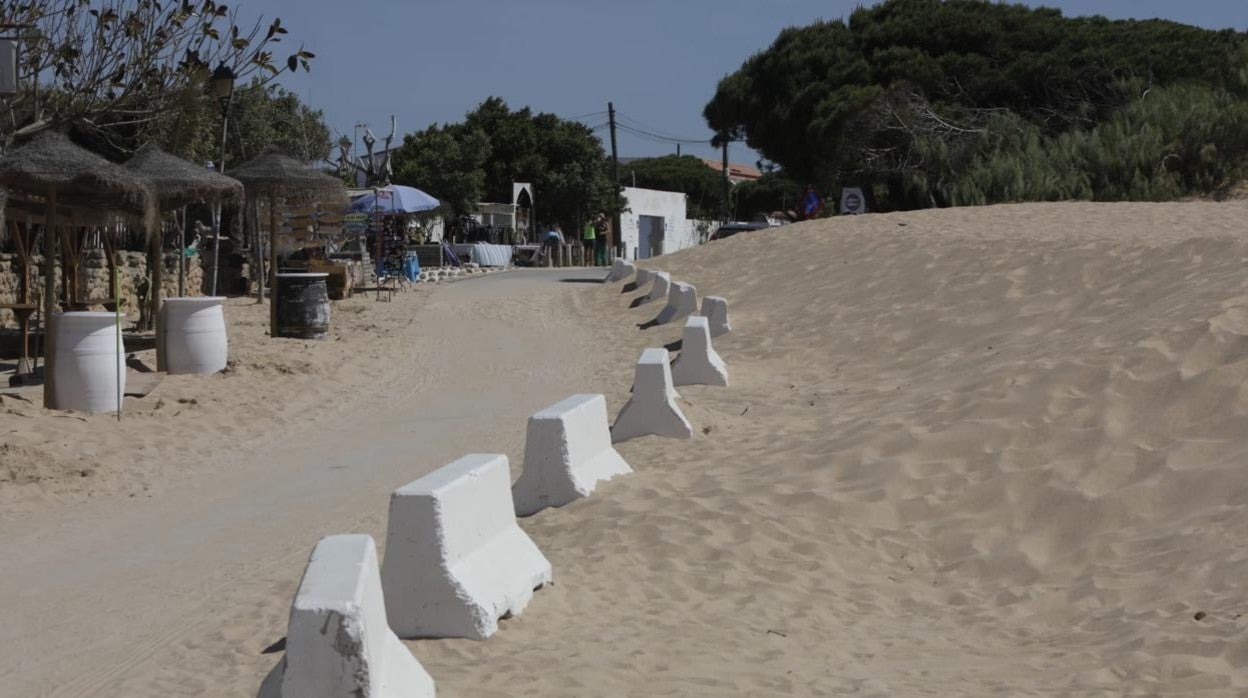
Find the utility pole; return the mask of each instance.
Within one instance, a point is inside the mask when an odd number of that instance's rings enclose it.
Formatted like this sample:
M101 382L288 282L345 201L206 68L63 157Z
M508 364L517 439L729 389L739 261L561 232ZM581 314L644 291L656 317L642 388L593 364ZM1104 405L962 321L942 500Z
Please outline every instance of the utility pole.
M676 153L677 157L681 157L681 144L677 142L676 147Z
M625 251L619 249L622 242L619 197L620 190L618 170L618 157L615 114L613 103L609 101L608 108L612 161L611 172L613 188L611 205L612 211L612 231L607 245L614 245L621 257L627 256Z
M729 220L731 185L729 177L728 142L728 138L727 134L722 134L722 163L723 185L723 197L721 221L727 223Z

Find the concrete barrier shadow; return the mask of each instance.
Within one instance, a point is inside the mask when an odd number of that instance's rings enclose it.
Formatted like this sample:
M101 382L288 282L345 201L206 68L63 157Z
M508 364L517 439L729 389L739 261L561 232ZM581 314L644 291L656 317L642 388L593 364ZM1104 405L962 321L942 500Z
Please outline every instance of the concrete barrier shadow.
M637 269L635 280L624 285L621 293L630 293L642 289L652 281L654 277L654 271L646 269Z

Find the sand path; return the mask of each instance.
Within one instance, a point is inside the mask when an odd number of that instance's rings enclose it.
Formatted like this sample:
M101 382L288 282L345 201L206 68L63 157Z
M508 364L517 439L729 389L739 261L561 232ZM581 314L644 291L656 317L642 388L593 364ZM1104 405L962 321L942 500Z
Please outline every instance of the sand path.
M336 418L333 424L277 436L234 463L205 460L193 473L151 498L90 500L74 507L58 506L7 523L0 545L5 572L0 578L4 623L0 624L0 682L5 694L30 696L244 694L257 668L250 664L270 665L280 654L263 655L262 649L280 638L285 605L270 603L278 588L293 590L309 551L319 537L328 533L382 530L388 491L469 451L520 452L526 416L567 394L592 388L595 366L589 337L564 310L578 284L558 283L560 277L586 277L586 273L516 272L457 283L430 293L427 304L415 310L408 354L395 357L394 380L378 387L376 399L365 409ZM206 654L240 671L202 672ZM222 686L222 674L237 675L239 685Z

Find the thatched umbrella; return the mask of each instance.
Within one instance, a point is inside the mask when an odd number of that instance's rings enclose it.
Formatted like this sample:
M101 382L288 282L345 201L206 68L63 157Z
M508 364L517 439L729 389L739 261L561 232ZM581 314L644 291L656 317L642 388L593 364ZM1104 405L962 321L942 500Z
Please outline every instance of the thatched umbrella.
M345 185L342 181L308 167L294 159L277 153L269 153L233 169L231 176L244 183L249 201L268 200L270 217L270 260L269 280L271 292L275 292L277 287L277 197L298 196L329 204L345 206L347 199ZM271 299L271 336L276 336L276 302ZM263 283L259 282L259 300L263 300ZM260 246L257 244L257 263Z
M208 202L212 208L214 218L219 215L218 208L223 200L242 198L244 186L238 181L167 153L150 145L124 164L126 168L146 178L156 194L161 212L182 209L182 218L179 227L178 295L185 295L184 262L180 255L185 248L186 206L201 201ZM162 237L159 226L149 241L149 265L152 274L150 312L155 323L158 348L158 371L164 368L163 337L160 318L163 266L162 253ZM217 258L219 251L219 231L214 244L214 256L212 274L212 294L216 292Z
M62 133L46 131L0 159L0 184L9 190L9 207L18 207L23 202L29 202L28 208L44 215L44 254L45 272L44 311L44 401L46 407L54 407L52 362L54 357L52 320L55 309L55 286L53 270L55 255L55 228L58 206L108 215L118 215L141 220L151 228L157 219L154 194L143 178L74 144Z

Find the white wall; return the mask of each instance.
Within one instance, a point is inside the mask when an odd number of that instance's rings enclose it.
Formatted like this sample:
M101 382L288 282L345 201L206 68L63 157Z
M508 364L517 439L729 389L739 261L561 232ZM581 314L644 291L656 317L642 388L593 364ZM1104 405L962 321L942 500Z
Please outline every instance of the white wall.
M639 259L640 216L654 216L663 218L663 252L667 253L697 245L699 241L695 225L687 219L686 194L678 192L669 192L629 187L623 187L627 210L621 216L621 236L625 249L625 256L629 259ZM646 258L646 252L642 249L640 258Z

